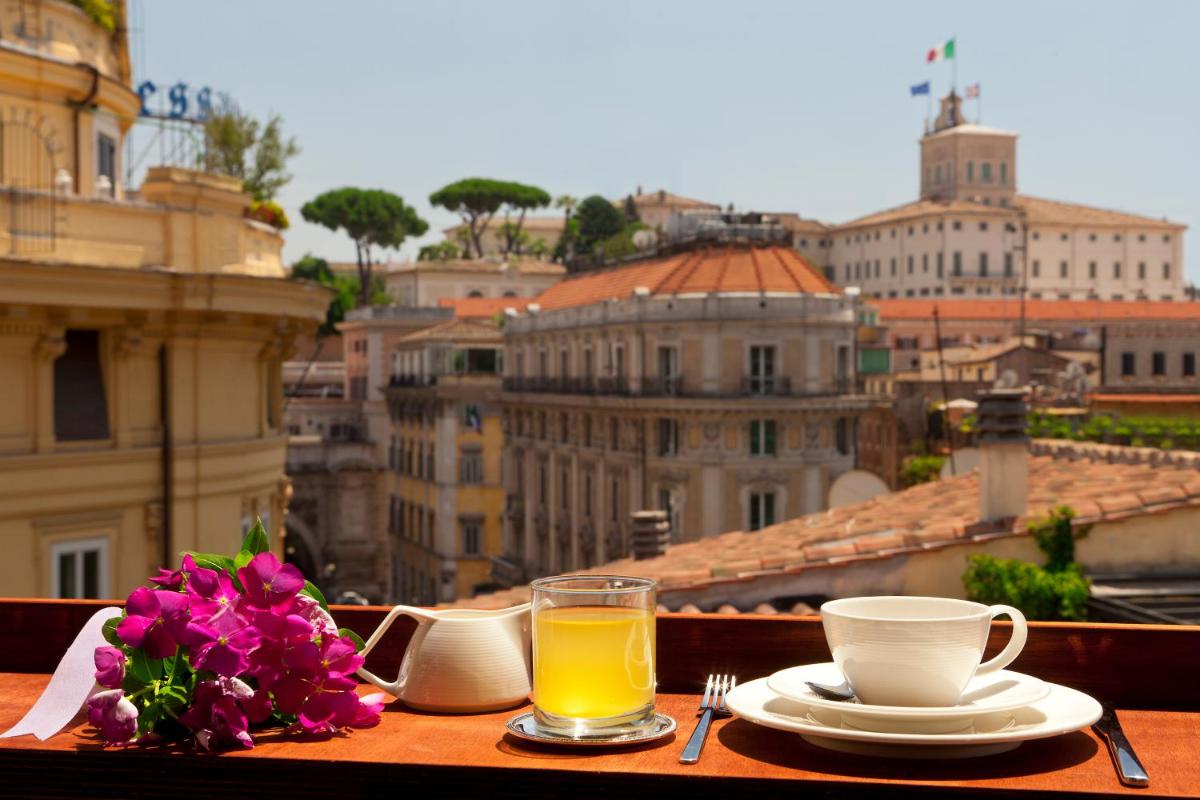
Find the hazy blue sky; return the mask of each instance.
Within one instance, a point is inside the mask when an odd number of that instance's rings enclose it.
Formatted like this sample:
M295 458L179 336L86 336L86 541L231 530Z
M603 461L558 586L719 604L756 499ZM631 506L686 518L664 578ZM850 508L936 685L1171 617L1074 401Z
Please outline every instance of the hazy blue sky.
M950 84L950 66L923 63L928 47L956 35L959 84L982 83L982 122L1019 132L1018 187L1027 193L1200 223L1200 53L1195 44L1200 2L734 2L522 2L397 2L274 0L138 0L145 19L135 68L161 86L179 80L228 92L252 113L280 112L303 148L281 200L293 219L285 254L289 261L309 251L340 261L354 258L349 240L302 222L297 209L305 200L326 189L347 185L386 188L413 204L439 234L455 217L428 207L428 194L453 179L473 175L521 180L557 194L623 196L639 185L747 208L792 211L834 223L916 198L918 141L926 111L924 98L909 98L909 85L930 79L937 95ZM1193 230L1186 255L1191 280L1200 282L1200 258Z

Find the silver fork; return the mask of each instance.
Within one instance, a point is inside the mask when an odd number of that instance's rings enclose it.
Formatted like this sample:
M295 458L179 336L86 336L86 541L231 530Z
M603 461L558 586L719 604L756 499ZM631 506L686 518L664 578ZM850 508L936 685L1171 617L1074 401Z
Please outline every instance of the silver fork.
M680 763L693 764L698 761L710 726L714 716L729 716L730 712L726 703L726 694L736 686L736 677L731 675L717 675L709 674L704 693L699 708L700 718L680 758Z

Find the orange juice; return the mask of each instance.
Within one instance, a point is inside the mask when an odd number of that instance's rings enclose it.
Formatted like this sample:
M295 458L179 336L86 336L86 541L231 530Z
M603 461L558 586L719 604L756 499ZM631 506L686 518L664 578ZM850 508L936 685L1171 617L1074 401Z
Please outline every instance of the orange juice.
M565 606L535 610L533 691L535 705L542 711L561 717L595 719L628 714L653 705L655 688L655 618L653 609L608 606Z

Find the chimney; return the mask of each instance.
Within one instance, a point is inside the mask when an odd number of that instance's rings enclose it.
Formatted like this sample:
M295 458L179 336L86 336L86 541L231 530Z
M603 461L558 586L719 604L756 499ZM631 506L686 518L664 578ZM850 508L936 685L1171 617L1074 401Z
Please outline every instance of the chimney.
M660 510L643 510L632 513L631 550L636 561L653 558L664 555L670 543L671 528L667 512Z
M978 395L977 422L977 442L980 453L980 520L987 521L1018 517L1026 512L1028 501L1028 437L1026 429L1026 407L1024 389L995 389Z

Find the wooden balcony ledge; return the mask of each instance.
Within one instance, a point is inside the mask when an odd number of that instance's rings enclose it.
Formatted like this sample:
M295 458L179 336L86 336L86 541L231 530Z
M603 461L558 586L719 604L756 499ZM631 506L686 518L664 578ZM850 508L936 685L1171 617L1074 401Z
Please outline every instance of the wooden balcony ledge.
M737 797L1014 797L1079 796L1200 797L1200 627L1032 623L1028 646L1015 666L1020 670L1080 689L1117 705L1125 730L1152 778L1148 789L1128 789L1119 784L1104 744L1090 730L1027 743L1009 754L965 760L911 761L857 757L814 748L795 735L732 719L716 721L699 764L680 765L677 759L694 722L697 693L707 672L732 672L745 681L791 665L829 659L818 618L663 614L658 617L659 710L677 718L680 729L673 738L628 750L565 750L533 747L504 735L504 721L519 709L463 717L414 712L393 700L376 728L306 743L277 733L258 733L254 750L202 756L180 746L104 749L84 724L76 724L45 743L28 737L0 741L0 795L22 797L211 797L226 794L297 798L404 797L601 797L698 796ZM0 730L13 725L40 691L63 650L98 603L82 601L0 600L0 613L9 645L0 655ZM379 674L395 675L413 625L397 623L367 665ZM377 626L386 608L337 607L336 620L365 636ZM998 624L994 646L1009 633Z

